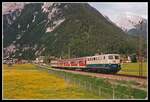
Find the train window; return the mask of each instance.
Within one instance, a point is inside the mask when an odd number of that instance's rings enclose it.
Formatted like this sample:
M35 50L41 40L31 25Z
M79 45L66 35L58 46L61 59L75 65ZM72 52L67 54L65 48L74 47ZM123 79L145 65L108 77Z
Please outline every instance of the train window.
M93 59L94 60L96 60L95 56Z
M105 56L102 58L105 59Z
M113 56L108 56L108 59L113 59Z
M119 59L119 56L115 56L115 59Z

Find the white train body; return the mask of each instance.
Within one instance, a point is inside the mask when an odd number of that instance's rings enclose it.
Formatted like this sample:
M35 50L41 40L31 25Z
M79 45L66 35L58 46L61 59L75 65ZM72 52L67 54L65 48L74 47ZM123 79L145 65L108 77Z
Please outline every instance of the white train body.
M112 72L117 72L121 69L120 64L120 55L118 54L105 54L101 55L91 56L76 58L70 59L66 59L51 61L51 65L52 67L65 68L78 68L91 70L95 70L107 72L111 73Z

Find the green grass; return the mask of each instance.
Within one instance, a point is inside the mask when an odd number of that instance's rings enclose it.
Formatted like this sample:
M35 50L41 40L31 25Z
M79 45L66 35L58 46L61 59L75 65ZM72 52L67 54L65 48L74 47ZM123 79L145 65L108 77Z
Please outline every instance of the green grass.
M113 80L104 79L100 78L92 77L84 75L70 73L62 71L53 71L51 70L53 69L49 68L50 73L52 73L59 76L60 77L64 77L62 78L68 79L73 82L74 82L74 81L83 85L84 86L85 81L87 84L87 91L91 92L96 93L98 92L99 86L102 90L102 96L112 99L113 89L112 81L115 82L119 83L119 85L114 85L115 91L115 96L116 98L127 99L133 97L131 98L139 99L143 99L147 96L147 92L136 88L136 89L129 86L135 85L137 83L133 82L129 82L127 81L125 82ZM93 91L89 90L89 87L90 83L92 86L92 90ZM123 83L127 86L122 86L122 84Z
M133 75L137 75L138 77L139 73L139 63L126 63L121 66L123 68L117 73L122 74ZM143 76L147 76L148 68L147 63L143 63Z

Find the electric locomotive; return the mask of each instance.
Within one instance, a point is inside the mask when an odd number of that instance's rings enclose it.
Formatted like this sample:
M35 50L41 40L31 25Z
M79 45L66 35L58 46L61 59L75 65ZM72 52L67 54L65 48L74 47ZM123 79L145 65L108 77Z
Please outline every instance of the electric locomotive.
M79 69L87 71L96 71L102 73L116 73L121 69L120 60L120 55L118 54L102 54L104 55L100 55L90 56L77 58L67 59L63 59L55 60L51 61L51 66L54 68L60 68L64 69L62 68L69 69Z

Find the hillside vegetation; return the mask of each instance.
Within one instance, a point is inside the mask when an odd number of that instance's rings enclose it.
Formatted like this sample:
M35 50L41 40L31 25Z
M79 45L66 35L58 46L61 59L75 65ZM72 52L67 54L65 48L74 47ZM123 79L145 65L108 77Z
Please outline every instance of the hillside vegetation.
M3 16L4 18L4 48L6 48L12 44L14 45L16 50L12 53L9 54L9 55L17 58L20 57L24 59L34 59L40 55L46 55L46 56L50 55L60 57L60 56L64 57L68 57L70 52L70 57L78 57L92 55L96 53L117 53L124 54L135 53L137 49L137 38L129 35L125 33L119 28L111 22L107 20L104 16L95 9L88 4L74 3L75 4L67 3L58 4L56 3L52 4L49 8L49 12L43 12L42 7L42 3L34 3L26 4L23 10L20 12L20 16L16 16L15 12L12 17L8 14ZM12 21L12 24L8 24L7 20L11 18L15 15L16 19ZM47 32L47 27L56 28L51 31ZM62 22L57 26L56 26L61 20ZM57 12L51 12L57 9ZM146 48L145 44L142 49ZM35 21L33 22L34 17L35 17ZM6 49L4 52L8 52ZM18 27L20 24L20 28ZM20 36L20 38L16 37Z

